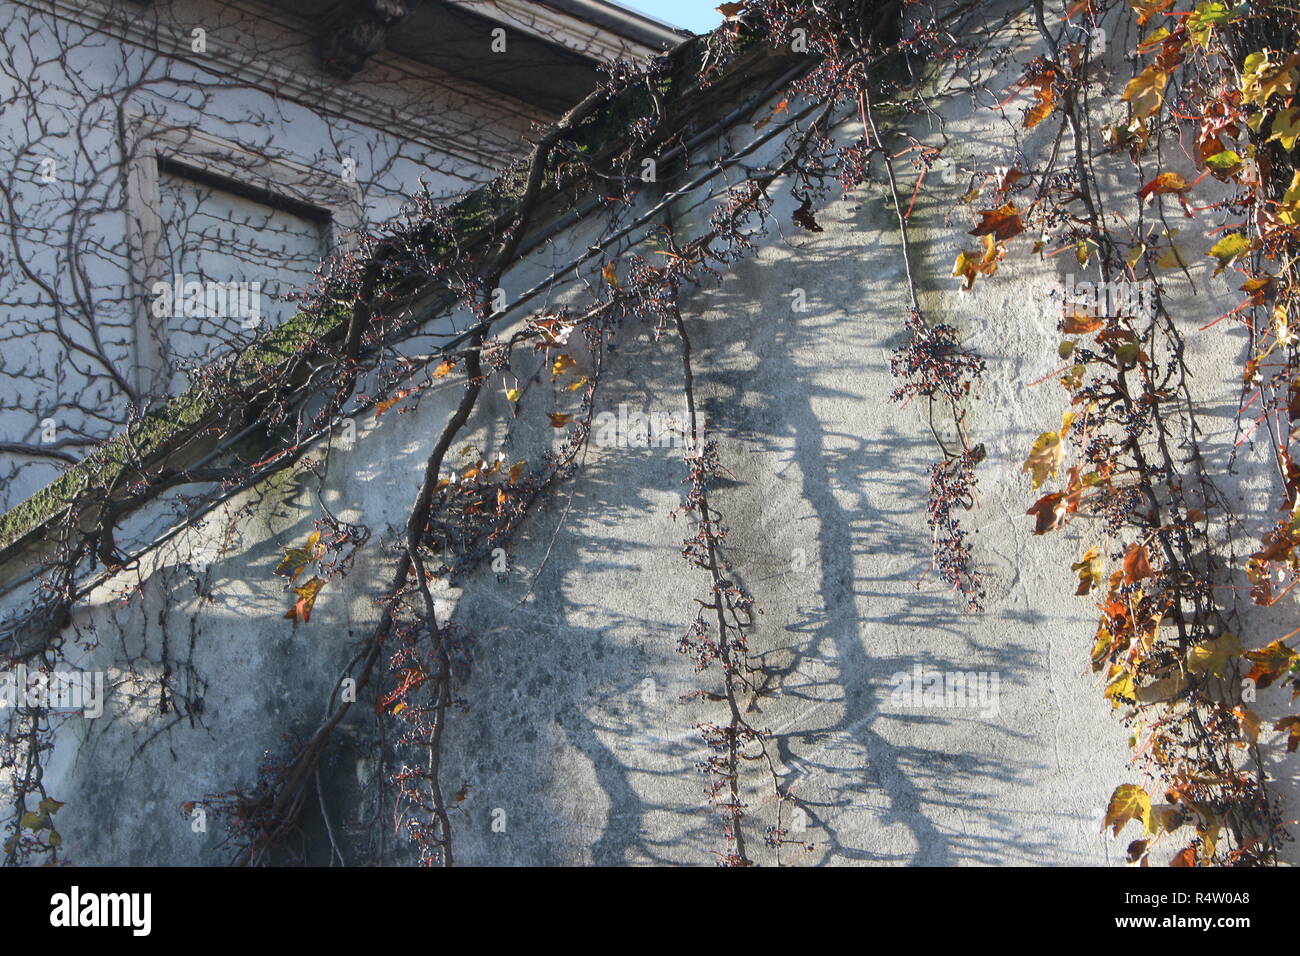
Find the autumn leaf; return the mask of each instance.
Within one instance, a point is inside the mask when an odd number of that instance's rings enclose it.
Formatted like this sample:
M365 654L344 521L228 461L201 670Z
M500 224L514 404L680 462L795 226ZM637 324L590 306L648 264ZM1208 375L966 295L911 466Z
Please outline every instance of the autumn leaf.
M1137 16L1137 22L1141 25L1145 24L1157 13L1172 7L1174 0L1128 0L1129 5Z
M448 359L440 363L434 371L434 377L437 379L444 377L455 368L455 362Z
M1168 81L1168 74L1152 65L1129 81L1122 96L1123 101L1129 102L1134 118L1145 119L1159 110L1163 103L1164 97L1163 93Z
M575 391L583 387L588 383L589 379L587 376L584 376L564 387L566 391Z
M720 5L715 8L717 12L721 13L725 19L730 20L736 19L740 13L744 10L745 4L742 2L728 2Z
M1266 142L1279 141L1284 149L1290 151L1294 149L1298 138L1300 138L1300 105L1289 110L1280 111L1274 116L1271 127L1271 134Z
M1109 675L1109 680L1102 697L1111 701L1113 709L1130 703L1136 700L1138 695L1132 672L1118 665L1113 665Z
M1216 259L1219 264L1213 275L1218 276L1237 259L1248 253L1254 248L1255 244L1250 238L1240 233L1231 233L1223 237L1212 246L1207 255Z
M1279 731L1288 731L1287 752L1294 753L1300 745L1300 715L1291 715L1278 720L1273 729Z
M1231 176L1241 169L1243 164L1243 158L1234 150L1223 150L1206 157L1205 163L1217 177L1225 179Z
M1242 654L1244 650L1238 638L1234 635L1225 633L1216 638L1197 644L1188 651L1186 656L1188 672L1201 673L1207 672L1218 677L1224 676L1228 663L1234 658Z
M1079 583L1075 596L1083 596L1088 594L1092 588L1100 585L1103 577L1103 562L1099 547L1093 546L1083 555L1079 561L1071 565L1071 569L1078 574Z
M313 577L303 585L292 589L298 598L293 607L285 614L285 618L295 620L295 626L300 621L304 623L309 621L314 604L320 591L326 582L318 577Z
M1191 846L1185 848L1175 855L1170 863L1170 867L1195 867L1197 858L1195 848Z
M1130 843L1126 851L1126 858L1129 863L1135 863L1146 855L1149 845L1149 840L1135 840Z
M615 263L611 260L604 265L601 272L602 277L609 286L614 289L620 289L621 285L617 277L616 268Z
M1254 712L1242 705L1237 705L1232 712L1237 716L1244 738L1251 744L1257 743L1261 722L1260 718Z
M1062 427L1059 432L1044 432L1034 441L1029 455L1022 467L1021 472L1030 472L1032 477L1032 486L1035 491L1047 478L1056 476L1064 452L1063 439L1074 419L1074 413L1067 412L1063 417Z
M1033 81L1035 95L1037 102L1026 112L1023 123L1025 129L1032 129L1049 116L1055 108L1056 98L1054 83L1056 74L1054 70L1048 69L1042 72L1037 79Z
M1165 172L1158 175L1146 184L1137 192L1137 196L1143 200L1154 194L1183 193L1190 188L1184 177L1174 172Z
M982 220L969 234L977 236L992 235L997 241L1006 241L1024 231L1025 227L1020 218L1019 211L1013 202L1009 202L993 210L978 210Z
M505 394L508 400L513 403L518 401L523 392L522 388L516 388L508 388L505 390Z
M574 420L574 415L567 413L548 413L552 427L556 428L560 428L570 423Z
M525 469L526 464L523 460L512 465L508 472L508 479L511 485L514 485L522 475Z
M1034 534L1041 535L1057 529L1063 522L1070 511L1068 496L1063 492L1056 492L1044 496L1037 501L1025 513L1036 518Z
M970 291L977 275L991 276L996 272L999 260L1005 255L1005 250L990 234L983 237L983 253L959 252L951 275L963 278L961 291Z
M284 556L274 570L275 574L283 575L295 580L310 563L320 558L325 552L325 548L319 543L321 538L320 531L316 531L309 536L304 547L300 548L283 548Z
M1145 545L1134 544L1129 547L1123 560L1124 584L1132 584L1154 574L1149 561L1148 551Z
M1146 832L1150 832L1151 810L1150 796L1142 787L1134 784L1121 784L1113 792L1108 805L1102 828L1110 827L1113 835L1117 835L1130 820L1137 820Z
M553 360L551 376L553 380L563 374L569 369L577 365L577 361L567 354L562 353Z
M1244 59L1241 74L1242 102L1264 108L1268 100L1274 96L1288 97L1295 92L1295 65L1300 59L1294 54L1283 63L1274 62L1272 51L1263 50L1250 53Z
M403 389L396 392L391 398L378 402L375 407L375 417L378 418L410 394L408 390Z
M1261 650L1245 652L1245 658L1255 664L1245 678L1251 680L1257 688L1264 689L1290 669L1295 661L1300 658L1300 652L1293 651L1280 639L1272 642Z

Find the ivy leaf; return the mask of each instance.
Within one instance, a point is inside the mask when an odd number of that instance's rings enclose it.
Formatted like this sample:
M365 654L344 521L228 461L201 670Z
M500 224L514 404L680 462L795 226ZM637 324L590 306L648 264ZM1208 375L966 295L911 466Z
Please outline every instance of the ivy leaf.
M1251 744L1257 743L1261 722L1259 716L1243 705L1237 705L1232 712L1237 716L1239 724L1245 738Z
M1294 54L1283 63L1277 63L1272 58L1272 51L1264 50L1250 53L1244 59L1241 77L1242 102L1264 108L1268 100L1274 96L1288 97L1295 92L1295 74L1294 67L1300 58Z
M1165 172L1159 174L1141 188L1137 193L1138 198L1144 200L1153 194L1184 193L1190 188L1183 176L1174 172Z
M1129 81L1122 96L1123 101L1129 102L1134 118L1143 120L1155 113L1161 108L1164 98L1164 90L1168 81L1168 74L1152 65Z
M1260 650L1246 652L1245 657L1254 664L1247 676L1260 690L1269 686L1292 667L1293 663L1300 659L1300 652L1294 651L1280 639L1272 642Z
M1196 852L1194 847L1188 846L1175 855L1170 864L1170 867L1196 867Z
M1226 178L1231 176L1241 169L1244 161L1238 152L1231 150L1223 150L1210 156L1205 160L1206 164L1217 177Z
M1129 547L1123 560L1124 584L1131 584L1153 575L1146 546L1134 544Z
M1300 715L1291 715L1278 720L1273 729L1279 731L1285 730L1288 732L1287 753L1294 753L1300 745Z
M1117 835L1130 820L1135 820L1142 824L1145 831L1150 832L1151 810L1150 796L1142 787L1134 784L1121 784L1113 792L1108 805L1102 828L1110 827L1113 835Z
M1044 120L1054 111L1056 104L1056 95L1054 86L1055 70L1047 69L1042 72L1034 82L1034 94L1039 101L1027 111L1024 117L1023 124L1025 129L1032 129Z
M1137 20L1140 25L1144 25L1157 13L1172 7L1174 0L1128 0L1129 5L1137 15Z
M1097 546L1093 546L1083 555L1079 561L1071 565L1071 569L1078 574L1079 580L1076 596L1083 596L1089 594L1093 587L1101 585L1103 577L1103 561L1100 550Z
M1288 151L1293 150L1300 135L1300 105L1290 110L1278 112L1273 118L1270 135L1267 142L1277 141L1281 143L1283 148Z
M997 241L1006 241L1026 230L1020 218L1019 211L1013 202L1009 202L995 209L978 211L982 219L981 223L968 233L977 236L992 235Z
M1056 476L1064 451L1062 441L1074 419L1074 413L1067 412L1063 417L1062 427L1059 432L1044 432L1034 441L1029 455L1022 467L1021 472L1030 472L1032 477L1032 486L1035 491L1047 478Z
M284 556L274 570L275 574L283 575L295 580L309 564L322 556L325 550L320 544L320 532L312 532L303 548L284 548Z
M1063 492L1056 492L1044 496L1037 501L1025 513L1036 518L1034 534L1041 535L1057 529L1063 524L1064 520L1071 510L1067 495Z
M977 275L991 276L996 272L999 260L1005 255L1005 248L999 245L992 235L984 235L983 240L984 248L982 253L959 252L951 275L964 278L960 291L968 291L972 288Z
M616 268L615 263L611 260L605 264L601 271L602 279L612 288L616 290L620 289L621 285L617 277Z
M285 618L293 620L296 626L299 621L305 623L309 621L314 604L320 591L327 582L319 577L313 577L305 584L293 589L294 593L298 595L298 600L292 608L285 614Z
M1224 236L1212 246L1207 255L1214 258L1218 261L1218 267L1212 275L1217 276L1223 272L1235 261L1242 256L1250 252L1255 247L1255 243L1248 237L1241 233L1232 233Z
M1238 638L1231 634L1223 634L1216 638L1197 644L1187 652L1187 666L1190 673L1208 672L1217 677L1224 676L1228 663L1234 658L1242 654L1244 650Z
M1104 318L1086 311L1076 310L1063 318L1060 324L1060 330L1066 334L1075 335L1088 334L1098 331L1104 324Z

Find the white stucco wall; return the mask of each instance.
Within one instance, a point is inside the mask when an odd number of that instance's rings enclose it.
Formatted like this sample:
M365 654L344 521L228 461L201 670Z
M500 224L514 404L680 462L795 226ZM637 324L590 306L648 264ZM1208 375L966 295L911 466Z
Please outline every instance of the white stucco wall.
M969 410L972 438L987 445L976 503L964 518L989 585L985 611L969 614L932 572L924 508L930 467L937 457L919 406L891 405L890 352L903 342L907 299L895 219L878 178L818 213L823 233L796 230L785 189L759 254L684 300L699 398L732 480L712 493L729 529L727 555L762 611L751 649L768 671L748 716L770 730L782 781L808 815L808 853L785 848L781 861L803 864L1120 864L1128 838L1101 835L1102 809L1115 784L1139 781L1125 736L1087 663L1096 621L1091 601L1075 597L1069 565L1097 538L1086 521L1038 538L1025 511L1035 498L1020 467L1035 436L1058 425L1065 400L1056 383L1032 384L1055 367L1059 285L1074 260L1033 258L1023 237L999 272L962 296L948 276L956 250L971 245L964 183L933 177L909 220L926 314L956 326L989 367ZM139 570L110 581L76 617L77 667L108 672L114 684L106 717L66 723L47 776L70 860L89 862L206 864L223 860L219 828L195 835L180 805L254 782L259 762L284 753L280 738L316 728L335 680L378 617L374 601L392 577L390 543L404 523L428 452L462 392L454 374L399 411L357 419L355 444L321 451L325 474L284 476L219 508L204 527L157 549ZM708 584L678 553L688 525L674 517L686 474L678 451L591 445L578 475L548 496L509 548L510 572L483 571L439 596L441 612L473 635L473 662L445 740L443 781L449 793L469 785L452 815L458 861L470 863L710 864L725 847L695 764L705 755L694 725L723 718L722 703L678 703L679 696L717 685L675 650ZM1191 331L1236 302L1198 259L1171 310L1189 315L1188 354L1213 471L1244 509L1239 544L1267 525L1259 448L1233 446L1240 337ZM378 853L361 835L391 829L391 799L377 789L374 721L363 703L340 730L322 771L327 808L352 863ZM603 411L678 412L682 405L679 341L631 321L619 331L597 402ZM281 616L291 601L274 568L284 547L301 543L324 508L373 532L350 574L326 587L309 622L296 630ZM544 372L513 415L496 379L457 444L532 462L555 440L544 414L577 403L547 386ZM1047 130L1010 142L1006 129L956 95L940 106L948 135L982 162L1038 163L1051 146ZM892 677L917 668L997 675L996 712L897 705ZM506 277L512 299L600 238L592 224L566 233ZM760 837L775 811L760 770L745 771L752 852L761 863L777 862ZM156 712L159 660L203 709L181 717ZM678 236L694 235L710 209L696 197L674 204ZM168 525L163 506L135 517L120 539L146 540ZM192 556L211 549L226 518L234 524L223 555L196 574ZM1288 757L1270 768L1291 800L1298 765ZM544 359L520 352L513 371L527 382ZM550 301L588 302L576 277ZM1244 607L1258 635L1283 625ZM1137 187L1117 178L1107 188L1117 202ZM805 289L809 310L791 312L791 291ZM409 859L388 833L384 860ZM320 825L313 806L305 823L320 847ZM492 828L493 811L505 811L504 833ZM733 146L755 134L742 123Z

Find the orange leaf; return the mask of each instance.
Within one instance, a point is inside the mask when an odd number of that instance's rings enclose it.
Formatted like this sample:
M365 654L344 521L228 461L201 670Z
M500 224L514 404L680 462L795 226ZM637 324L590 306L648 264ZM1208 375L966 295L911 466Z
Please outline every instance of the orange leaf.
M979 210L982 220L980 224L968 233L975 236L992 235L999 241L1006 241L1024 231L1025 227L1020 218L1019 212L1014 203L1009 202L993 210Z
M1137 192L1137 196L1144 201L1150 194L1184 193L1191 187L1180 174L1172 172L1166 172L1158 175L1145 185Z
M1139 580L1153 575L1146 546L1134 544L1127 551L1123 561L1124 578L1125 584L1132 584Z
M574 418L573 414L565 413L548 413L552 426L556 428L560 428L572 422Z
M455 362L451 360L445 360L435 369L434 376L436 378L442 378L455 368Z
M305 584L299 587L293 588L293 592L299 596L299 600L295 604L284 616L288 619L294 620L296 624L300 620L304 623L308 622L317 597L326 582L318 577L314 577Z

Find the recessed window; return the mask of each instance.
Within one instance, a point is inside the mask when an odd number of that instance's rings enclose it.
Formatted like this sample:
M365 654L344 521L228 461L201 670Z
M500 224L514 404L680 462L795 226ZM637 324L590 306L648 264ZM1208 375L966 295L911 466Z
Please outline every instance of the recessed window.
M361 220L357 189L337 175L257 153L194 130L164 128L139 119L140 131L131 181L135 282L141 302L135 333L137 386L143 394L177 393L188 387L193 370L293 315L300 306L284 297L309 287L321 261L338 250Z

